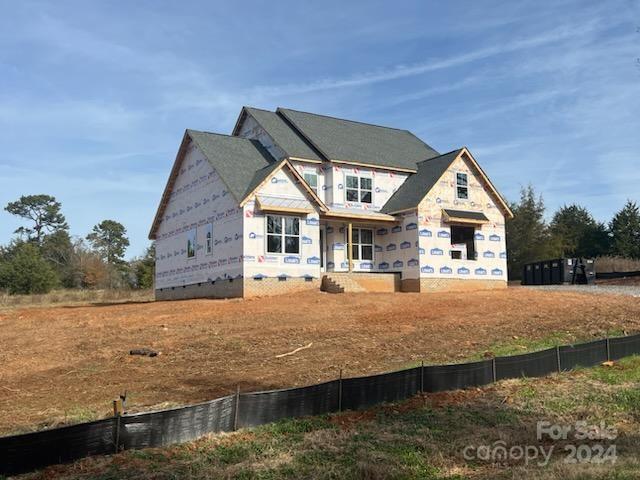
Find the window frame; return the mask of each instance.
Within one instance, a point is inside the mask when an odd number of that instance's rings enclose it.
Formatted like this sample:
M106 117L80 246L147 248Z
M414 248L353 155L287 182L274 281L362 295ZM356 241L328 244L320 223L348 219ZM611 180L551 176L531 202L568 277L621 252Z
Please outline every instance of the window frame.
M373 175L369 174L356 174L344 173L344 199L345 203L355 203L369 205L373 206L374 202L374 179ZM347 181L349 177L357 178L357 187L348 187ZM371 202L362 202L362 192L369 192L371 196ZM363 179L368 179L371 183L371 189L363 189L361 181ZM358 200L348 200L348 191L356 191Z
M319 176L317 172L307 171L308 172L303 172L303 178L307 184L310 189L313 190L316 195L318 195L318 184ZM315 178L315 186L311 185L312 184L308 182L307 176L311 176Z
M469 175L467 172L457 171L455 173L455 193L456 199L461 200L469 200L470 196L469 185ZM464 175L466 180L466 185L461 185L458 181L458 175ZM461 197L459 194L459 188L464 188L466 191L466 197Z
M213 223L209 222L206 226L205 235L205 251L206 255L212 255L213 251Z
M356 260L360 262L365 262L369 261L373 263L375 260L375 250L374 229L368 228L352 227L352 245L350 246L352 250L352 260ZM362 230L371 231L371 243L362 243ZM362 259L362 247L371 247L371 259ZM358 242L353 241L353 235L356 230L358 231ZM357 253L357 257L353 254ZM356 248L354 253L354 247Z
M265 254L272 255L301 255L301 238L302 236L301 231L302 221L301 217L289 215L267 214L265 217L264 231L265 245ZM297 220L298 224L298 234L286 234L286 219L290 219ZM280 218L280 233L269 233L269 217ZM269 237L280 237L280 252L273 252L269 250ZM297 238L298 252L286 252L286 238Z
M192 228L187 231L186 246L186 250L187 260L191 260L197 258L197 227ZM193 240L193 245L192 252L193 250L193 255L188 254L190 253L189 244Z

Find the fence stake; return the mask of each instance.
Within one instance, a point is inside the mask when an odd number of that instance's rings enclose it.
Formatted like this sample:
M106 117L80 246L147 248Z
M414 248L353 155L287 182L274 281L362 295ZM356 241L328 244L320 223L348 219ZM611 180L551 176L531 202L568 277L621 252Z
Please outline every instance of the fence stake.
M115 449L115 453L118 453L120 449L119 443L120 437L121 421L121 417L123 410L123 404L120 398L113 401L113 407L116 424L115 443L114 441Z
M556 347L556 351L557 365L558 371L560 374L562 370L561 367L561 361L560 352L560 348L557 344Z
M424 392L424 361L421 361L421 368L420 373L421 371L420 384L420 393L423 394Z
M235 396L234 407L233 432L237 430L238 419L239 413L239 405L240 391L240 387L238 383Z
M340 369L339 376L339 387L338 406L338 411L341 412L342 410L342 379L343 373L342 369Z
M497 380L496 364L496 360L495 355L492 359L492 372L493 382L495 383Z
M606 342L607 360L608 361L612 360L611 359L610 352L610 340L608 336L607 335Z

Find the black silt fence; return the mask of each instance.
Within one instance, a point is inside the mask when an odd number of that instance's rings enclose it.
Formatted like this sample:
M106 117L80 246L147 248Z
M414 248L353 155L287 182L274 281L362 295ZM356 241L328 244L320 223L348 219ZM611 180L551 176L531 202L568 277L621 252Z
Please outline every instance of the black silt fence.
M559 359L557 348L552 348L546 350L524 354L505 357L495 357L496 371L496 380L524 377L538 377L559 371L558 359Z
M424 392L437 392L451 390L461 389L486 385L493 382L494 373L492 360L486 360L477 362L436 366L426 366L423 373L424 379Z
M162 446L193 440L206 434L265 424L282 419L366 408L380 403L404 400L420 392L436 392L482 386L501 379L539 376L580 366L594 366L609 359L616 360L629 355L640 354L640 335L630 336L554 348L542 351L463 364L418 367L396 372L365 377L347 378L300 388L237 394L194 405L160 411L124 415L119 417L8 437L0 437L0 475L11 475L26 472L49 465L73 461L87 456L113 453L120 450Z
M237 415L237 428L255 426L276 421L281 419L324 414L338 411L340 398L340 380L298 388L240 394Z
M114 439L116 435L116 418L107 419L8 437L0 437L0 475L13 475L55 464L70 462L87 456L114 453L115 449Z
M356 410L366 408L380 403L400 401L412 397L421 390L421 367L411 368L411 369L383 374L364 377L347 378L342 380L341 409L346 410Z
M134 449L150 447L156 447L193 440L209 433L233 430L236 396L228 396L211 401L189 406L167 410L120 416L119 449Z
M631 336L614 338L609 339L610 360L617 360L622 358L628 356L640 353L640 334Z
M559 347L560 362L561 370L570 370L576 367L587 367L597 365L608 360L608 353L607 340L598 340L596 341L575 345L563 346Z

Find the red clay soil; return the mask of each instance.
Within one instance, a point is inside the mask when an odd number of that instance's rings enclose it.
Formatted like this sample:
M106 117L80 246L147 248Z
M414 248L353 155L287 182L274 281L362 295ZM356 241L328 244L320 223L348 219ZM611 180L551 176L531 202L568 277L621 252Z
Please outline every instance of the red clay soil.
M631 297L608 295L591 296L573 292L548 292L515 288L501 291L431 294L326 294L318 292L247 300L205 300L64 307L4 309L0 313L0 435L109 415L112 399L126 390L129 396L129 409L133 411L204 401L234 392L238 383L243 391L249 391L310 384L336 378L341 368L348 377L400 369L414 362L438 363L459 360L489 349L493 344L518 338L543 338L554 332L568 332L580 338L599 337L612 330L640 331L640 301ZM154 358L129 355L130 349L149 348L162 353ZM312 342L312 346L291 356L275 357Z

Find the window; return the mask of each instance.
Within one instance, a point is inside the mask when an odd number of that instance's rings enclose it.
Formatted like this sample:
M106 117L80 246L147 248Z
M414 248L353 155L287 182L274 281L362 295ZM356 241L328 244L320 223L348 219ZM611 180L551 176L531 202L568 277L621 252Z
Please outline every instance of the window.
M468 260L476 260L475 239L474 241L475 228L466 226L457 226L453 225L451 228L451 259Z
M300 254L300 219L296 217L292 217L275 215L267 215L267 253L283 253Z
M465 200L469 198L468 191L468 177L466 173L456 173L456 198Z
M347 175L346 178L346 201L349 202L372 203L372 177L362 177Z
M369 229L352 228L352 258L355 260L373 260L373 231Z
M211 254L212 252L213 240L213 224L209 222L206 227L205 242L206 254Z
M316 173L304 173L304 179L312 190L317 194L318 194L318 177Z
M187 249L186 247L187 254L187 258L194 258L196 255L197 244L196 243L196 235L197 231L195 228L187 231Z

